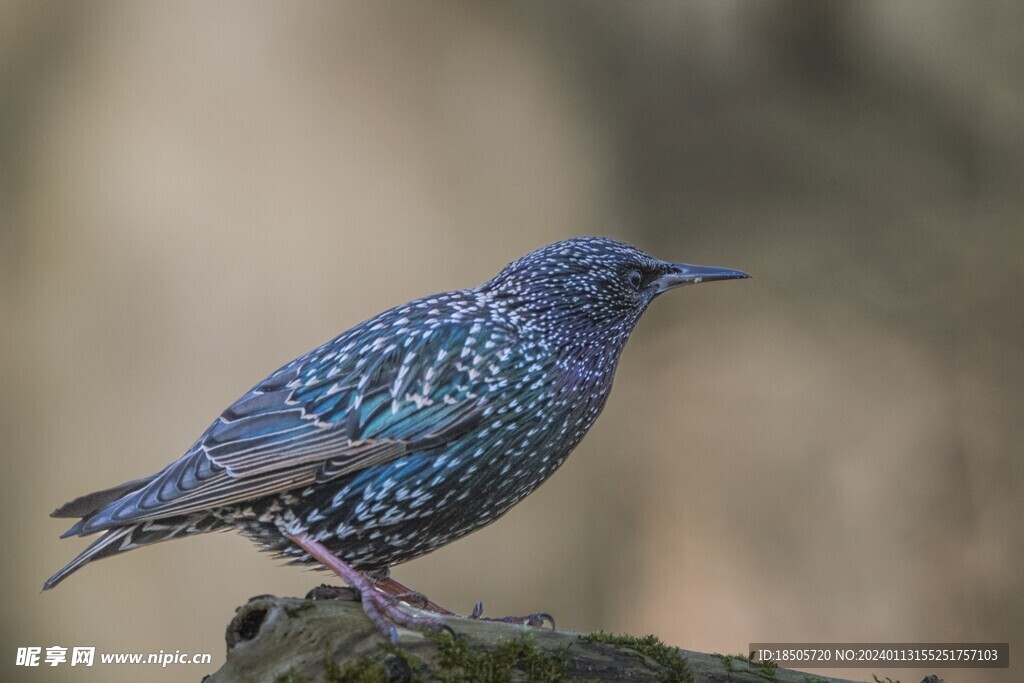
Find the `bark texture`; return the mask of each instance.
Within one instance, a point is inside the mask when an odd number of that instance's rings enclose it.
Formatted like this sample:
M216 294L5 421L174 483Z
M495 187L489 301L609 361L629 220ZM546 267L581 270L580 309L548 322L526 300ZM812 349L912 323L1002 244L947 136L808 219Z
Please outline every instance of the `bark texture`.
M838 679L753 664L742 658L693 652L665 646L653 638L581 634L456 617L444 618L455 634L424 634L400 629L398 646L390 645L365 616L356 597L343 589L334 600L315 600L259 596L239 608L227 631L227 660L223 667L206 679L208 683L267 681L298 683L304 681L621 681L674 681L750 683L846 683Z

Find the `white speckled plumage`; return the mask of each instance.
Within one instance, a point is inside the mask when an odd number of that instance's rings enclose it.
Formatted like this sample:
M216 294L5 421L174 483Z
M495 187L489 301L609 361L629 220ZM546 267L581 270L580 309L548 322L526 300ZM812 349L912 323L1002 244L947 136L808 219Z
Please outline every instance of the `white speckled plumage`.
M429 296L383 312L280 368L226 409L180 459L151 477L77 499L57 510L54 515L82 517L65 535L105 534L46 584L49 588L86 562L161 540L233 526L264 548L303 563L312 559L287 537L305 533L355 568L378 573L446 544L497 519L550 476L586 434L604 407L623 345L651 300L669 287L696 281L685 265L659 261L628 245L606 238L575 238L539 249L508 265L492 280L476 288ZM706 280L745 277L741 272L712 269L700 273Z

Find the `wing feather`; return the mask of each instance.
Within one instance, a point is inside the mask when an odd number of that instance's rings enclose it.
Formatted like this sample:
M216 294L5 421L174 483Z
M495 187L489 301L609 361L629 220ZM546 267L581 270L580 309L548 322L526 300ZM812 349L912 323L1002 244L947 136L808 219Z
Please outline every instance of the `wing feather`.
M349 338L371 323L365 324L280 369L226 409L187 453L145 484L78 523L70 532L83 535L121 525L216 508L333 479L413 453L437 449L463 436L492 409L478 379L481 365L515 341L509 330L489 329L481 332L479 323L446 324L417 335L399 351L376 343L355 349ZM477 351L476 340L484 336L490 341L487 352Z

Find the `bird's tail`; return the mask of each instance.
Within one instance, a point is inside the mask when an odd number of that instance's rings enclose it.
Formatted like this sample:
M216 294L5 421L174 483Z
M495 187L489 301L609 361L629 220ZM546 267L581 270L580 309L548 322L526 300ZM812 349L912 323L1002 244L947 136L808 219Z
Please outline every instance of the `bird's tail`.
M47 580L43 586L43 590L48 590L54 587L72 573L76 571L94 559L100 559L120 552L120 546L127 536L129 538L134 527L123 527L110 530L105 533L81 553Z
M101 510L106 506L124 496L145 486L155 479L155 475L135 480L107 489L76 498L53 511L50 516L57 518L83 518L91 516Z
M89 562L132 550L139 547L187 535L192 535L227 528L226 524L212 514L203 512L138 523L137 524L111 529L107 531L70 562L47 580L43 586L43 590L49 590Z

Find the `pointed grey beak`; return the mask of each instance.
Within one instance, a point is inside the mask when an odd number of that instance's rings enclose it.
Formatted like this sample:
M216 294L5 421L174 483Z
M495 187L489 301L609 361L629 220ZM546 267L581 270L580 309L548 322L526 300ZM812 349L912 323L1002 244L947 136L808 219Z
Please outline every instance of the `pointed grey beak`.
M710 281L751 278L749 274L741 271L723 268L679 263L670 263L668 272L655 281L656 288L656 295L673 288Z

